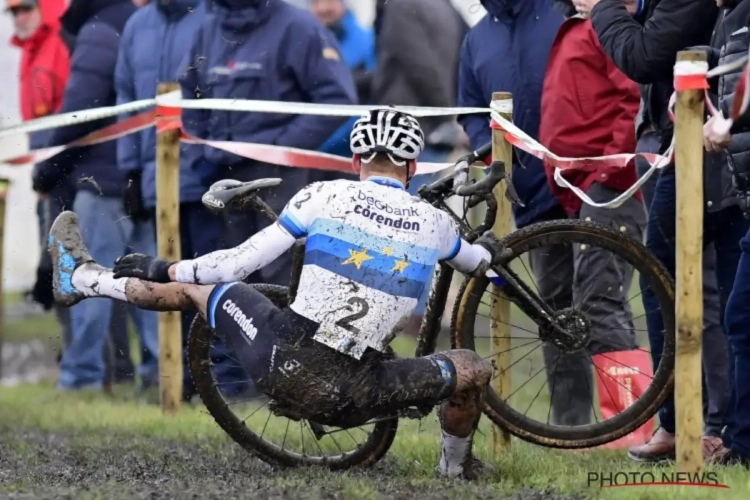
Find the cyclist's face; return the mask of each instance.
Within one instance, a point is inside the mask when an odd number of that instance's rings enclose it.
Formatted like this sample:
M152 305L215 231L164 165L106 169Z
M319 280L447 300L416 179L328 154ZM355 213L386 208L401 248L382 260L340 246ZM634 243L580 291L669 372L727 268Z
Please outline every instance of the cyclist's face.
M313 13L324 25L329 26L333 25L339 22L345 14L346 10L343 0L312 0L311 9Z

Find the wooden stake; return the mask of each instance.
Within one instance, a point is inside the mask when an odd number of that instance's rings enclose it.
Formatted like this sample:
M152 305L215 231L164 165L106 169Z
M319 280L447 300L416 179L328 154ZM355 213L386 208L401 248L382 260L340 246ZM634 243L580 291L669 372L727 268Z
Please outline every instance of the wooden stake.
M180 130L176 129L157 132L156 163L156 220L158 257L169 260L180 260L179 182L180 162ZM161 408L164 413L173 414L180 412L182 404L183 364L181 329L181 312L161 312L159 316L158 332L159 336L159 367ZM168 93L179 88L177 83L159 83L157 90L158 95Z
M4 330L4 278L3 274L4 238L4 231L7 195L10 182L7 178L0 178L0 380L2 380L3 356Z
M703 146L704 94L701 89L678 91L675 115L676 165L676 298L677 341L675 376L675 387L677 458L678 471L694 473L700 472L703 467L701 440L703 429L702 414L702 342L703 320L702 276L703 224L704 203L703 198ZM677 61L706 61L706 53L701 51L683 51L678 53Z
M496 353L494 357L495 369L493 376L492 387L501 399L506 399L512 393L512 380L510 368L512 362L511 355L510 302L497 286L492 285L491 315L492 352ZM501 239L511 232L512 224L512 206L505 196L506 184L502 183L495 187L494 193L497 201L497 215L493 229L494 234ZM492 159L504 162L509 176L512 169L512 145L506 141L504 130L492 129ZM510 434L505 430L493 425L493 450L496 458L510 447ZM495 92L492 97L493 101L512 100L512 94L505 92ZM509 113L502 113L503 118L511 120L513 116Z

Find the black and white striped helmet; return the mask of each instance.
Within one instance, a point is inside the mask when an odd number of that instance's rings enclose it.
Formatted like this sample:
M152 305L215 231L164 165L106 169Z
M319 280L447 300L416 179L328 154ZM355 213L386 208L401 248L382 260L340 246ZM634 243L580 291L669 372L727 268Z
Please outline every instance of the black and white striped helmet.
M424 134L417 120L411 115L392 108L381 108L371 110L356 121L350 136L350 148L355 155L361 155L361 163L369 163L379 153L387 154L393 163L400 166L404 166L407 160L413 160L417 158L424 148Z

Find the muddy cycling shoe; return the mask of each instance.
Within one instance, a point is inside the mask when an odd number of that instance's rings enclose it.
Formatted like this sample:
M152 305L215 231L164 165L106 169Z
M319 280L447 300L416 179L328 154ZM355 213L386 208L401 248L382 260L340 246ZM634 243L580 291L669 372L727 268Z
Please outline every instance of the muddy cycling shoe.
M455 474L448 473L448 471L441 470L440 466L437 467L436 472L437 476L443 478L451 479L476 480L490 475L495 471L494 467L487 463L480 460L473 455L469 455L462 465L462 469L459 473Z
M76 214L70 211L64 211L56 218L51 227L48 240L48 247L53 261L53 293L55 301L58 305L65 307L71 307L85 298L83 293L75 289L72 283L73 272L83 264L94 262L83 243L78 226L78 218Z

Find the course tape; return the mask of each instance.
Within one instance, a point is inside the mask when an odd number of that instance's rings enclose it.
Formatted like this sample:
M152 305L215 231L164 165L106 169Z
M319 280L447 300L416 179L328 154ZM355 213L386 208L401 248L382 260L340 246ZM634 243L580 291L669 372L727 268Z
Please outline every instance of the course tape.
M195 109L252 112L299 114L326 116L355 117L380 106L350 105L339 105L235 99L182 99L178 90L152 98L119 105L79 111L39 118L6 127L0 128L0 139L8 137L83 123L135 112L156 106L168 108ZM489 108L425 107L403 106L394 107L419 117L448 116L479 113L489 113Z

